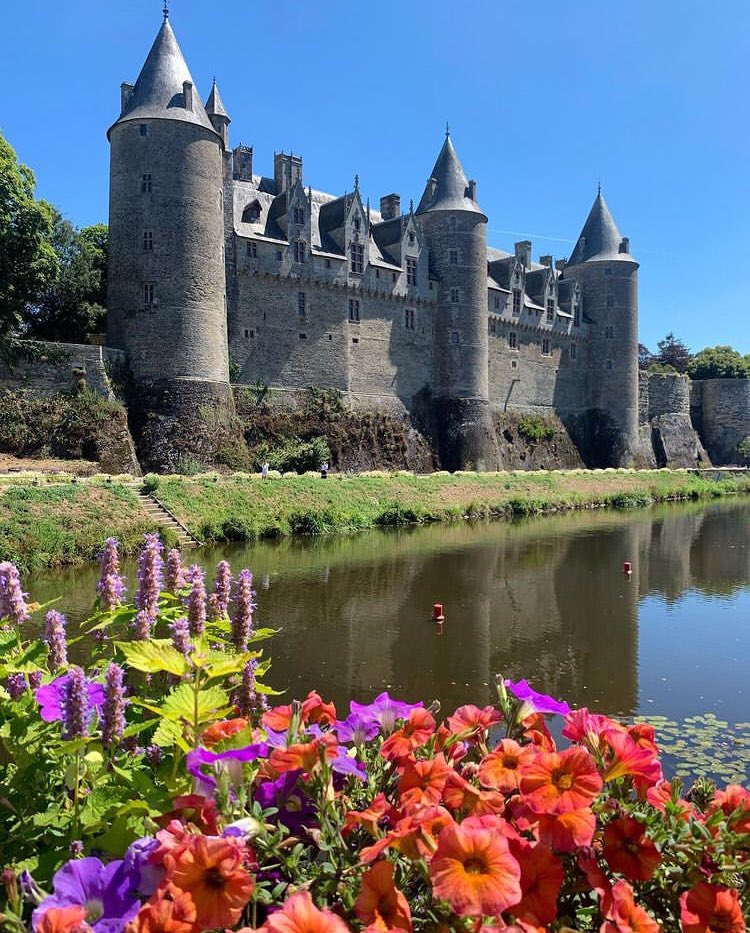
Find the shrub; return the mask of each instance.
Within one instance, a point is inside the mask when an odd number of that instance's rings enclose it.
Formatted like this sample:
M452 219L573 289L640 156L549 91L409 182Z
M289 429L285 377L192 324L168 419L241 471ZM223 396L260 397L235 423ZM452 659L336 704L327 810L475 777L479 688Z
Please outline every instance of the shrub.
M542 417L538 416L527 415L521 418L518 425L518 432L521 437L530 442L538 442L552 439L556 433L555 427L545 421Z

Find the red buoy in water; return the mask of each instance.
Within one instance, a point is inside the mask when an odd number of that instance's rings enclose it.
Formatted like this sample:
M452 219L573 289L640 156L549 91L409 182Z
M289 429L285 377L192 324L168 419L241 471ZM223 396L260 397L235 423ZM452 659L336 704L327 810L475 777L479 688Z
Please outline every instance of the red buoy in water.
M439 603L435 603L433 607L433 620L437 622L444 622L443 604Z
M629 575L632 574L632 565L630 561L625 561L623 567L624 573Z

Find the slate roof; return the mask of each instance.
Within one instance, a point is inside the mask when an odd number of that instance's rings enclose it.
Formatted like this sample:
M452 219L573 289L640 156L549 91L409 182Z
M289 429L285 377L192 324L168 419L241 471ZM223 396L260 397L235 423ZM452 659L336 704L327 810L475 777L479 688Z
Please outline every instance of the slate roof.
M622 237L600 190L584 224L584 225L568 264L571 265L591 261L635 261L631 255L620 252Z
M222 116L231 122L220 95L217 84L215 79L205 107L207 114L211 115Z
M417 214L433 211L459 210L473 212L484 215L479 205L468 196L468 182L450 137L447 135L437 159L417 210Z
M127 121L157 118L174 120L196 124L215 132L195 87L193 91L193 110L186 110L184 105L183 82L188 81L194 83L169 21L165 18L139 75L125 110L114 125Z

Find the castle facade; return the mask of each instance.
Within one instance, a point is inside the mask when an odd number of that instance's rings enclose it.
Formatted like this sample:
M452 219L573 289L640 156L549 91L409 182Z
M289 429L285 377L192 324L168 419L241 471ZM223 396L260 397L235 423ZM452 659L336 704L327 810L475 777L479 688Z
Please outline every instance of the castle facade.
M339 390L353 406L400 411L418 417L433 435L444 468L497 469L496 412L555 413L591 461L603 466L632 464L639 448L637 263L599 191L568 261L542 256L533 261L531 241L518 242L511 253L487 246L487 219L479 204L476 183L466 177L448 132L417 205L391 192L380 198L378 210L363 200L356 175L349 189L339 196L316 190L304 176L302 156L276 152L269 175L256 171L253 148L229 145L229 117L215 83L204 106L166 16L135 85L122 84L120 116L109 130L111 150L108 346L125 351L136 389L166 463L173 432L190 430L198 412L220 424L232 416L231 383L264 384L283 393L314 386Z

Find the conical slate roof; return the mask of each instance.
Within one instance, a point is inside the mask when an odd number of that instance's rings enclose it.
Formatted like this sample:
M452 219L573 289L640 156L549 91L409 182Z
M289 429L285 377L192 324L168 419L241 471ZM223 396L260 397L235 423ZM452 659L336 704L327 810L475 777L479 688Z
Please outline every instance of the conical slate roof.
M230 119L219 93L218 87L215 79L214 79L212 88L206 103L206 114L225 117L229 121Z
M569 260L569 265L590 261L619 260L634 261L630 253L620 251L623 239L600 190L599 191L581 232L572 255Z
M125 110L116 123L151 118L160 118L193 123L215 131L194 87L192 110L187 110L184 105L183 82L188 81L194 83L169 21L165 18L139 75Z
M449 134L446 137L417 210L417 214L433 211L469 211L482 214L481 207L469 197L468 182Z

